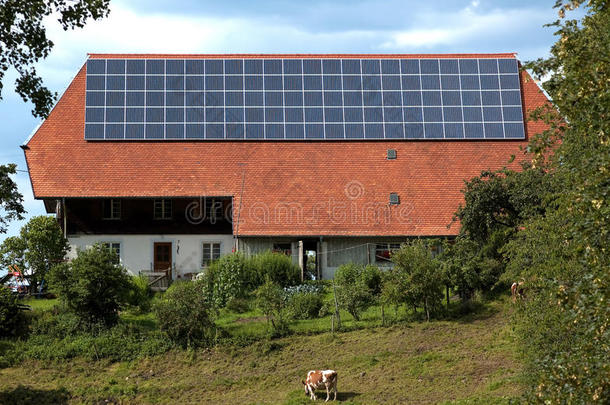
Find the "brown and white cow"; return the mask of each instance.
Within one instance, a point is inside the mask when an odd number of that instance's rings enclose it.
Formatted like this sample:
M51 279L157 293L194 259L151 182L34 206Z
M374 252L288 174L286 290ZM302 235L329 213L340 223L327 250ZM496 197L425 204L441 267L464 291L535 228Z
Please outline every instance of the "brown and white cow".
M519 281L521 282L514 282L511 286L511 293L513 302L516 302L517 299L521 299L525 297L524 285L524 281Z
M315 390L325 385L327 396L326 401L328 401L330 397L330 391L334 392L334 401L337 397L337 372L333 370L312 370L308 372L306 380L301 382L304 386L306 397L308 394L311 400L316 400Z

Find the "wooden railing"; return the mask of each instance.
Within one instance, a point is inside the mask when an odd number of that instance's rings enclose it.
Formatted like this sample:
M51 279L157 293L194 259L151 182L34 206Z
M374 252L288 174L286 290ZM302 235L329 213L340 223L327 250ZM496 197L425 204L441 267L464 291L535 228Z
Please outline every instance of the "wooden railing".
M170 267L169 269L160 271L141 270L139 274L148 278L148 283L152 291L164 291L168 288L171 283L171 276L172 272Z

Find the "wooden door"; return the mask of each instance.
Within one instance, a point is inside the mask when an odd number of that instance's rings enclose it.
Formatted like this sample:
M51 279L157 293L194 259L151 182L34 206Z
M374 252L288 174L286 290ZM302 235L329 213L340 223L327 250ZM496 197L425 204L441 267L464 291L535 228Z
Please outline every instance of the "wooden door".
M172 242L154 242L154 265L153 267L155 272L168 271L168 276L171 276L172 256Z

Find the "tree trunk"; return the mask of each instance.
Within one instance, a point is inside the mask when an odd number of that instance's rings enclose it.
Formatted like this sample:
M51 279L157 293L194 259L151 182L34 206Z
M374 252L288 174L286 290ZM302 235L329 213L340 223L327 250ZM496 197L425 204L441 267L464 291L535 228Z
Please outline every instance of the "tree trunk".
M446 302L447 310L449 310L450 299L449 294L449 285L446 285Z
M334 281L334 278L333 280L333 291L335 307L335 315L337 319L337 330L341 329L341 322L338 304L338 302L336 294L336 289Z
M424 300L424 307L426 314L427 320L429 323L430 318L428 304L428 299L427 296Z
M382 322L382 326L385 326L385 319L384 306L385 305L381 304L381 314Z

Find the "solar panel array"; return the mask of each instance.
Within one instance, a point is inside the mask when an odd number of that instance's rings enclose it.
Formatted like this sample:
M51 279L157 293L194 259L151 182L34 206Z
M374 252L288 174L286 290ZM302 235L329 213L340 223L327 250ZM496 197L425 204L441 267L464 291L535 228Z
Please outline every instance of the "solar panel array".
M518 65L514 58L405 59L346 59L91 59L87 60L85 140L155 139L248 140L425 139L521 139L525 138Z

